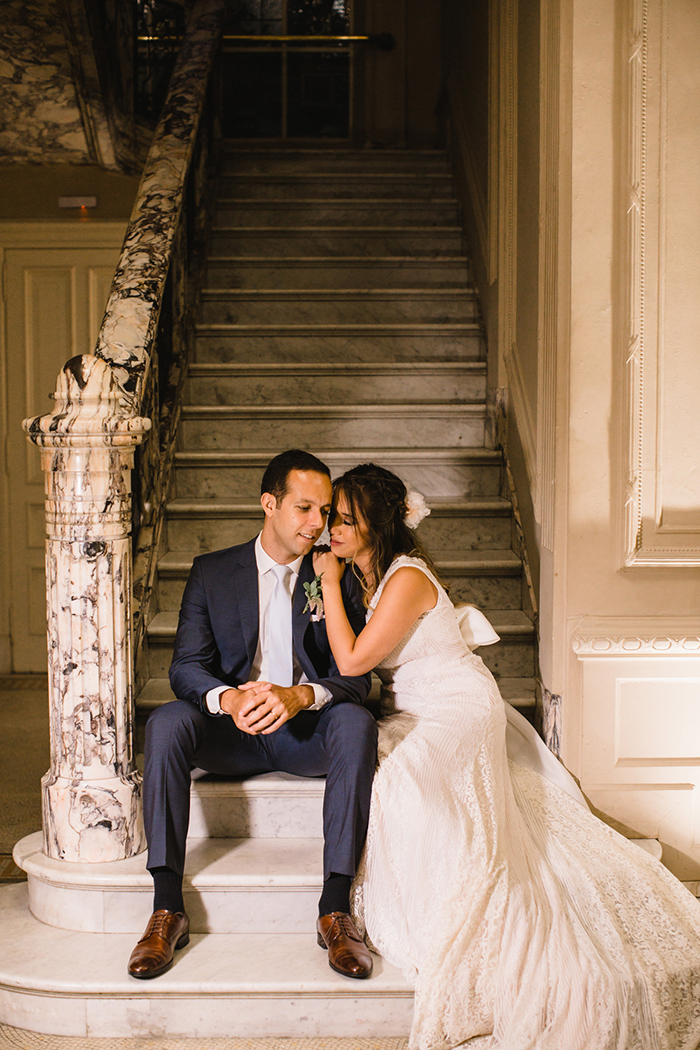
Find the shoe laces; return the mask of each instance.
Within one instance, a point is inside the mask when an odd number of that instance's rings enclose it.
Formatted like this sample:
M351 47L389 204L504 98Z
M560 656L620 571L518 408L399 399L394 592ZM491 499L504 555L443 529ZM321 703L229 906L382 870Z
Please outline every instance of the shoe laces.
M328 931L329 936L334 932L334 928L337 924L337 933L344 933L352 939L357 939L357 934L351 919L348 913L336 913L333 917L331 925Z
M165 909L161 909L152 914L146 931L144 935L144 939L154 934L162 936L168 920L172 916L176 914Z

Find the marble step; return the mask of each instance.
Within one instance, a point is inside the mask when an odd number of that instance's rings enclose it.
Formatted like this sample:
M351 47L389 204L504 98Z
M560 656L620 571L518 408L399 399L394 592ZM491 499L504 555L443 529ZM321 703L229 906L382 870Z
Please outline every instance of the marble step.
M362 362L485 360L485 344L481 327L477 322L459 325L289 325L196 326L196 360L201 363L330 362Z
M486 607L484 611L501 639L497 644L479 649L479 654L497 679L529 679L535 675L534 656L534 626L522 610L499 610ZM177 626L178 614L173 611L157 613L148 626L148 664L150 678L167 678L172 656L172 647Z
M509 550L511 545L511 503L499 497L473 497L467 500L432 502L431 514L420 524L417 534L431 551L449 550L456 559L470 551ZM246 503L238 499L177 499L169 501L167 508L169 552L202 552L224 548L245 541L256 534L263 522L259 499Z
M306 288L330 289L383 288L414 288L423 287L427 289L454 288L470 290L470 274L466 258L462 256L433 259L402 257L291 257L276 260L258 256L244 257L209 256L207 260L207 283L210 288L273 289L297 288L301 284Z
M354 404L336 405L315 405L311 414L306 405L258 406L183 406L180 427L180 446L189 449L278 449L306 447L327 443L330 447L360 450L384 444L427 447L449 445L456 447L484 446L485 408L483 402L455 404L436 402L371 405Z
M413 198L359 198L332 201L316 198L245 200L218 196L214 225L255 226L266 226L277 224L284 226L315 226L325 222L334 225L373 225L408 226L414 224L422 226L452 224L459 221L458 203L453 197L424 200Z
M195 363L190 366L188 400L194 404L297 404L302 402L306 405L349 402L376 403L387 401L428 399L453 402L485 400L486 394L486 364L481 362L459 362L348 364L213 364Z
M304 227L275 225L254 227L234 226L212 228L210 241L212 254L241 256L256 255L271 257L300 256L346 256L350 255L385 256L406 256L423 255L429 257L452 256L462 253L462 228L457 225L433 226L366 226L322 224Z
M451 599L457 603L469 603L479 607L494 606L504 609L518 609L521 604L521 561L512 550L492 550L466 551L459 555L433 552L441 579L449 586ZM179 610L186 581L196 552L173 550L164 555L158 562L158 607L160 611Z
M445 150L382 150L328 149L270 150L242 149L232 143L223 150L221 170L223 174L255 173L265 175L277 174L336 173L343 175L352 172L365 174L372 172L414 173L435 172L444 173L449 171L447 156Z
M178 952L173 968L155 981L137 981L126 974L126 963L135 941L132 933L84 933L53 928L33 918L28 907L26 883L0 888L0 915L5 943L12 946L0 959L0 1021L18 1028L66 1036L147 1039L175 1036L196 1038L341 1037L351 1032L358 1037L404 1036L410 1030L413 995L399 971L377 957L372 978L366 981L351 981L330 971L326 953L317 946L313 930L303 934L194 934L187 947Z
M364 461L377 462L398 474L402 479L424 494L429 502L434 498L460 500L473 496L499 496L502 459L498 451L487 449L459 449L447 448L413 449L383 447L362 450L361 457ZM232 498L256 500L259 496L260 480L270 457L267 452L193 451L176 452L175 486L177 498ZM334 478L359 462L360 454L353 451L321 449L312 450L329 468Z
M453 180L450 172L415 171L411 172L375 171L334 171L266 174L254 173L221 174L219 181L219 194L221 199L248 200L329 200L381 199L387 201L413 199L426 201L441 200L453 197Z
M423 289L349 290L294 289L284 290L248 290L217 288L206 288L200 292L200 320L203 325L214 324L329 324L333 325L356 324L373 325L418 323L438 324L473 323L479 320L478 302L473 291L464 289L427 290Z
M218 836L207 828L199 838L190 830L183 887L192 933L275 934L303 934L314 930L323 878L322 808L324 780L313 784L319 789L306 805L314 824L314 837L244 837ZM153 882L146 868L146 853L126 861L98 864L65 863L47 858L42 851L43 834L39 831L21 840L14 849L15 862L28 874L30 907L34 916L48 925L85 932L141 934L151 910ZM228 803L240 811L245 798L240 789L252 781L229 781L217 798L220 811ZM281 795L274 796L282 823L286 817L289 801ZM198 800L194 784L193 801ZM226 823L235 824L231 816Z

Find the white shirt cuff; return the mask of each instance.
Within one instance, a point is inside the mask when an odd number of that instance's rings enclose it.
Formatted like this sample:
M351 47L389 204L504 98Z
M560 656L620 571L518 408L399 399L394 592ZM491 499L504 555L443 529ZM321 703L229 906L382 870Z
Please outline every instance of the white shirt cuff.
M205 696L206 705L210 713L214 715L221 714L220 697L222 693L231 687L223 685L223 686L215 687L208 691Z
M307 710L320 710L328 703L332 700L332 693L325 687L318 683L308 683L314 692L315 701Z

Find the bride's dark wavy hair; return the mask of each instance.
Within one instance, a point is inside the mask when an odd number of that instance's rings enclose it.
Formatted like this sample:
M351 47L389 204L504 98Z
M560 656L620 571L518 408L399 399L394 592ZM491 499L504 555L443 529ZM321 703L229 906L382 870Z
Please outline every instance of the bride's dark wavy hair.
M434 574L438 575L431 557L424 546L405 522L407 489L403 481L390 471L373 463L366 463L354 467L334 481L330 522L334 518L339 497L343 496L355 525L364 522L367 528L371 549L369 578L362 577L353 563L352 568L362 585L365 606L394 559L400 555L412 555L422 558Z

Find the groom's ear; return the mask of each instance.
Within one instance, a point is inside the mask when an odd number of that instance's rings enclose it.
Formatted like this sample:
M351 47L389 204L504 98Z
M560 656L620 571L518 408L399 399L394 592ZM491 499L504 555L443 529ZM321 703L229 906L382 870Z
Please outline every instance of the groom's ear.
M263 493L261 497L261 505L266 516L270 518L277 508L277 501L275 496L270 493Z

